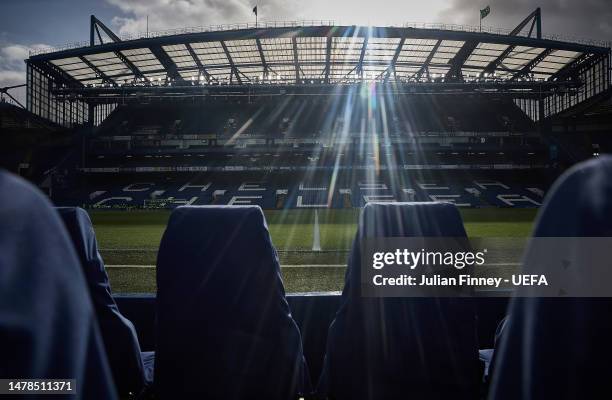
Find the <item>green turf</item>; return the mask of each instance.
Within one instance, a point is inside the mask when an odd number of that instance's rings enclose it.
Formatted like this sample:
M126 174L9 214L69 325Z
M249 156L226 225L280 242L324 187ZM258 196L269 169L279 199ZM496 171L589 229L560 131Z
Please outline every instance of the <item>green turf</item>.
M330 265L345 264L349 249L356 230L359 210L318 210L322 252L311 252L313 239L315 210L274 210L265 212L273 242L279 253L282 266L308 265ZM169 216L169 211L95 211L91 214L103 257L107 265L155 265L157 250ZM525 237L530 236L536 209L506 209L489 208L461 210L467 232L470 237ZM344 268L332 267L311 267L283 268L282 271L287 291L292 292L331 290L342 290ZM155 268L109 268L109 273L115 292L152 292L155 288ZM518 259L522 251L511 249L509 258Z

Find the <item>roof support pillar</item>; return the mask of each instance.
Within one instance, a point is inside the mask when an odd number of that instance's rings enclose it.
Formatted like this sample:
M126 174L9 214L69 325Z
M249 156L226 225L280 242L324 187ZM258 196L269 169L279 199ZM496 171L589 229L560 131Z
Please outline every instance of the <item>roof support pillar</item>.
M232 77L234 75L239 84L242 84L242 79L241 81L240 75L234 63L230 53L224 41L220 41L221 45L224 51L230 65L231 70L230 81L231 83Z
M94 32L96 32L98 36L100 42L102 45L102 39L100 34L99 29L102 29L109 38L114 42L121 42L121 39L109 28L93 15L90 15L90 46L95 46L95 39Z
M466 41L464 44L451 61L451 66L445 78L445 81L463 81L462 68L465 63L473 51L478 46L479 42L475 41Z
M395 68L395 66L405 42L406 38L407 37L403 36L402 37L396 49L393 57L390 64L387 68L385 75L384 81L387 82L392 71L395 77L396 73Z
M298 84L300 79L300 71L298 57L297 44L297 40L295 36L292 39L293 57L295 72L295 83Z
M216 79L210 75L204 66L201 62L190 43L185 43L185 45L192 58L194 62L197 66L201 74L203 74L206 78L208 82L212 79Z
M332 41L332 37L328 34L326 41L326 48L325 69L325 82L327 85L330 81L329 76L330 76L331 64L331 59Z
M438 50L441 44L442 40L438 40L427 57L427 58L419 70L412 76L417 79L417 80L421 78L424 72L425 74L426 71L428 78L429 76L429 66L434 56Z

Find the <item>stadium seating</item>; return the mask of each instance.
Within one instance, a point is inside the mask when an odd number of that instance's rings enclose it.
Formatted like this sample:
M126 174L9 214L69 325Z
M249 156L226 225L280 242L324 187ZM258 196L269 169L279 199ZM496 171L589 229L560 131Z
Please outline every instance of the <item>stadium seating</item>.
M370 203L363 209L348 265L341 306L329 329L324 369L317 389L321 395L339 399L418 398L475 398L478 388L479 367L475 309L469 299L447 298L362 298L360 294L361 280L361 246L364 239L374 237L407 237L411 236L432 237L466 237L461 218L456 207L447 203Z
M154 352L141 352L136 331L132 323L122 315L113 299L109 279L103 261L99 252L97 242L91 221L86 211L80 208L60 207L58 211L67 229L80 259L104 342L110 366L118 392L122 395L127 395L131 393L136 395L143 394L152 384L153 378Z
M365 130L381 129L384 120L389 121L386 127L390 135L410 134L416 132L446 132L461 131L484 132L523 132L534 130L534 124L517 106L507 99L491 99L476 96L464 97L459 100L454 96L414 96L394 97L392 107L372 107L369 99L358 96L348 99L325 96L310 98L311 96L275 99L253 97L250 101L232 100L194 104L190 102L162 102L151 104L119 105L98 130L100 136L129 135L139 136L143 143L154 144L147 139L178 138L184 135L210 135L216 138L228 138L240 130L242 136L258 137L327 137L336 132L344 132L355 137ZM367 126L362 125L365 119L370 120ZM329 118L319 118L328 112Z
M557 399L600 398L609 392L609 373L610 369L612 326L609 315L612 304L610 298L571 298L517 297L511 302L508 312L508 321L495 355L493 376L489 398L496 400L524 398L552 398ZM580 280L580 274L585 272L578 267L582 243L579 238L612 237L612 157L602 157L575 166L554 185L539 214L534 231L534 238L572 238L571 248L567 248L567 241L562 241L564 254L568 255L568 268L563 268L566 281ZM526 253L523 269L523 273L531 273L533 266L532 260L536 255L533 243Z
M331 188L332 174L324 174L315 178L298 174L279 174L272 177L261 174L206 173L201 175L189 174L146 175L142 176L115 174L89 178L80 189L63 198L57 195L55 200L58 205L83 206L90 208L174 208L180 205L218 205L249 204L258 205L265 209L276 209L279 205L277 199L279 191L286 193L282 209L307 208L345 208L346 198L343 193L351 193L349 207L362 207L369 201L444 201L453 202L461 207L494 207L513 208L538 207L542 200L542 195L548 186L544 177L533 176L517 182L517 177L507 176L496 179L484 178L477 176L450 174L446 177L421 175L420 176L392 174L382 174L374 180L361 174L348 177L338 174L335 187ZM408 192L414 193L411 199Z
M29 184L0 170L0 378L76 379L75 395L66 396L75 399L116 399L116 393L84 277L79 262L64 226L46 198Z
M162 239L157 262L157 340L155 374L156 393L162 398L191 398L195 397L232 399L245 398L288 399L309 391L309 380L303 356L300 332L292 317L286 300L276 251L272 245L261 208L254 206L226 207L205 207L183 206L173 211Z
M294 319L298 325L302 336L304 355L308 363L311 377L319 377L321 373L325 351L328 327L333 320L340 303L341 297L339 293L333 292L315 293L288 293L286 296ZM141 348L148 350L155 349L156 321L156 294L132 294L115 294L115 299L123 314L133 322L139 334ZM475 301L477 307L479 348L493 348L496 328L506 312L508 297L479 296L478 292Z

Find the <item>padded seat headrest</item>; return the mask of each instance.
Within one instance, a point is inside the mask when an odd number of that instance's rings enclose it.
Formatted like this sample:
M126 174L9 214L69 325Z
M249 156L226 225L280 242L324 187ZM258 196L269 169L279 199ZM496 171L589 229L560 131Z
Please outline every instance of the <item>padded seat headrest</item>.
M66 227L79 257L90 289L90 294L97 309L101 305L111 306L115 304L112 294L109 279L102 259L99 253L95 234L90 217L84 209L77 207L59 207L56 208Z
M570 170L557 180L549 192L540 213L534 229L534 237L612 237L612 179L612 156L603 156L580 164Z
M0 170L0 335L1 339L0 376L37 379L65 377L78 380L79 390L75 399L115 399L116 394L102 342L79 262L65 228L45 196L24 180Z
M364 208L360 220L359 229L360 237L465 237L466 234L460 214L456 206L450 203L438 202L414 202L410 203L368 203Z
M145 386L145 375L140 346L135 328L131 322L121 314L113 297L109 279L104 263L98 249L96 237L91 220L88 214L84 209L76 207L61 207L57 209L68 231L81 263L82 269L85 275L91 297L104 341L107 354L116 384L121 394L130 392L139 393Z
M173 303L183 305L182 310L190 310L194 303L207 308L210 316L222 320L231 319L234 312L243 313L251 324L259 324L271 304L283 304L286 309L286 303L277 254L272 244L263 213L259 206L180 206L173 211L161 243L158 258L157 280L160 300L168 293L172 295ZM233 297L229 303L220 301L227 298L226 293L232 293Z

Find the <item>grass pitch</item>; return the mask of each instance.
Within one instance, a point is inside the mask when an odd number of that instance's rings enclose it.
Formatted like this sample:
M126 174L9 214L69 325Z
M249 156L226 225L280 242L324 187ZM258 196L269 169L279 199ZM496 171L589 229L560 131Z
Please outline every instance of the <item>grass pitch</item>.
M315 214L314 210L270 210L265 212L273 242L279 253L286 292L299 292L341 290L344 282L345 265L350 247L356 231L359 210L318 210L320 239L322 251L312 252ZM155 267L157 250L169 216L170 211L92 211L91 215L102 255L107 265L113 289L117 293L134 293L155 292ZM467 232L470 237L497 238L505 237L518 238L530 236L537 209L508 209L486 208L461 210ZM509 259L518 259L521 254L509 254ZM520 253L520 250L509 250L510 253Z

